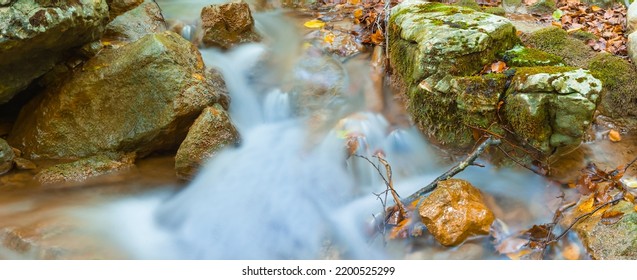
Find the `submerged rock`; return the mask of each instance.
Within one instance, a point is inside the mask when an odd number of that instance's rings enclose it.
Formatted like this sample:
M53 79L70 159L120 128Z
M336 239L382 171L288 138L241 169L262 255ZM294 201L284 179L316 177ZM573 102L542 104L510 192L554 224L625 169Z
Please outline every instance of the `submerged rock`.
M131 42L135 41L147 34L156 33L160 33L166 30L166 24L158 4L153 1L147 0L135 8L120 15L111 21L107 26L102 40L110 41Z
M458 245L463 242L469 237L477 235L487 235L495 217L491 210L487 208L479 191L468 182L463 180L455 179L449 179L438 183L438 187L426 198L421 202L418 211L423 223L427 226L428 231L443 245L448 246L453 246Z
M578 235L587 251L593 259L608 260L628 259L632 260L637 259L637 215L633 203L621 200L617 205L611 207L606 210L601 210L590 216L589 218L583 219L572 228ZM589 211L582 212L580 207L576 207L574 211L565 217L562 226L568 226L579 216ZM603 219L603 214L607 211L618 211L624 214L618 221L609 223ZM579 205L585 203L588 198L584 196Z
M51 87L31 101L22 109L10 137L10 143L21 149L27 158L79 158L110 151L137 152L143 157L154 151L175 149L185 137L189 126L204 108L215 103L227 104L223 90L215 88L213 81L207 80L201 55L192 44L173 32L147 35L137 41L116 49L104 50L98 55L84 64L81 71L74 72L70 78L56 87Z
M238 44L259 41L261 37L254 31L254 23L249 6L246 2L242 0L224 4L207 6L203 8L201 13L203 36L203 44L209 47L218 47L227 49Z
M6 103L19 92L23 90L35 79L41 76L51 69L64 58L66 52L73 48L79 47L100 37L108 20L108 7L104 0L48 1L15 0L7 7L0 9L0 104Z
M13 162L15 157L15 154L13 150L9 145L4 139L0 138L0 175L4 174L11 170L13 166Z
M94 156L82 159L69 163L59 164L45 169L36 174L35 179L40 183L44 185L60 184L70 182L82 182L88 179L115 172L128 169L134 166L134 162L136 157L135 153L127 154L107 154Z
M486 65L494 61L498 53L508 50L519 43L514 26L507 19L489 14L477 12L471 9L434 3L415 1L404 1L393 8L388 29L390 45L389 57L395 73L394 78L397 82L400 91L406 93L408 101L408 108L419 129L435 141L451 147L467 148L472 146L471 130L461 123L454 95L451 91L451 83L455 76L469 76L477 74Z
M239 133L232 123L228 114L220 105L216 104L205 109L195 121L191 127L186 138L182 143L177 152L175 159L175 168L178 176L184 179L188 179L193 177L203 163L214 156L218 152L226 146L236 144L239 140Z
M585 132L591 124L597 101L602 88L602 83L585 70L565 67L533 67L531 68L519 68L504 99L506 104L504 108L506 119L513 131L521 142L526 143L546 154L550 154L554 148L571 147L579 145Z

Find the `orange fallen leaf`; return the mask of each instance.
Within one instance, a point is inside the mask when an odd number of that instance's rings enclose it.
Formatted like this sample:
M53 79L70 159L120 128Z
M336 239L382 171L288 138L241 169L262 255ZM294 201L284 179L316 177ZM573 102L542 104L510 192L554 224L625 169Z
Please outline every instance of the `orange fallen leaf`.
M347 0L348 4L353 5L359 5L361 2L361 0L348 0L348 2Z
M621 141L621 136L619 132L615 130L611 129L608 135L610 140L613 142L617 142Z
M507 67L506 68L506 63L502 61L497 61L491 65L491 72L498 73L502 73Z
M601 223L605 225L611 225L616 223L621 220L624 214L623 212L614 210L607 210L602 216Z
M597 12L601 10L601 7L594 5L593 5L590 7L593 12Z
M360 9L356 9L353 14L356 19L358 19L362 17L363 15L363 10L359 8Z
M377 44L377 45L382 44L384 40L384 36L382 31L379 29L377 29L376 32L371 35L371 39L372 43Z

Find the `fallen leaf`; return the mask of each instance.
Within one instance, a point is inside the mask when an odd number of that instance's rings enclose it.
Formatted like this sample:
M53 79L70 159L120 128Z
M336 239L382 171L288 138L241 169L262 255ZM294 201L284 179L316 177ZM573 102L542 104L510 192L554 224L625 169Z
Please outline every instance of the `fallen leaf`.
M611 225L616 223L621 220L624 214L623 212L614 210L607 210L602 216L601 223L605 225Z
M372 43L376 44L378 45L383 43L384 41L384 37L383 32L379 29L377 29L376 32L371 35L371 39Z
M570 260L578 260L580 257L580 247L574 243L569 243L562 251L562 255L565 259Z
M608 135L609 139L613 142L617 142L621 141L621 136L619 132L615 130L611 129Z
M597 12L603 9L598 6L594 5L593 5L590 7L593 12Z
M326 34L325 35L323 41L330 44L333 44L335 36L333 33L329 32Z
M525 232L527 235L528 233L532 240L543 240L548 239L548 238L551 233L550 233L548 225L544 224L546 225L533 225L533 227Z
M363 10L359 8L360 9L356 9L353 14L356 19L358 19L362 17L363 15Z
M313 19L315 20L311 20L304 23L304 26L308 28L321 28L325 26L325 22L322 21L317 19Z
M353 5L359 5L361 2L361 0L348 0L348 2L347 0L348 4Z
M507 69L506 64L505 62L501 61L497 61L491 65L491 72L496 73L501 73L505 70Z
M589 198L579 204L581 205L578 206L578 210L583 213L587 213L591 212L594 208L594 200L595 200L593 195L592 194Z

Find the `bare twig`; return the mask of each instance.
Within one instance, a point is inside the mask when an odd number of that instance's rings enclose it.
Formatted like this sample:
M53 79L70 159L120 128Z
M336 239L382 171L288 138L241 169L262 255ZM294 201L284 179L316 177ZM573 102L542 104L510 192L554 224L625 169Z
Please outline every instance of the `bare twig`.
M627 164L623 171L624 171L624 173L629 169L631 165L633 165L637 160L637 156L636 158L631 161L631 162Z
M462 171L473 163L489 146L493 145L497 145L501 143L500 139L495 138L490 136L483 142L462 161L458 164L449 170L438 177L433 181L426 186L417 191L402 201L405 204L409 204L424 195L434 190L437 186L438 182L446 180L451 178Z
M592 211L581 215L576 218L563 232L556 237L551 240L546 244L552 243L557 241L567 234L578 222L591 216L600 210L609 205L615 204L616 203L623 199L624 197L622 194L620 197L613 199L613 200L600 205Z
M403 218L407 217L406 209L404 205L402 203L399 196L395 190L393 186L392 175L391 167L387 161L383 158L379 156L374 156L378 158L381 163L385 166L388 184L387 185L399 210L399 215Z

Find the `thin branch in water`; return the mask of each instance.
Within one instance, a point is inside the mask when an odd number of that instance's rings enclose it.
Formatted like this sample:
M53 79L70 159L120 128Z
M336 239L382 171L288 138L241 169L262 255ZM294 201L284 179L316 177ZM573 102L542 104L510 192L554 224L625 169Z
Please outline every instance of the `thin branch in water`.
M483 142L462 161L452 168L438 177L428 185L422 188L411 195L404 200L403 201L404 204L409 204L424 195L434 190L437 186L438 182L446 180L451 178L465 169L469 166L473 165L473 163L489 146L494 145L498 145L502 142L498 139L490 136Z
M578 222L591 216L600 210L609 205L615 204L616 203L622 200L624 197L622 194L621 196L603 204L602 204L596 208L592 211L581 215L574 220L564 231L552 240L548 242L551 243L556 242L568 233Z

